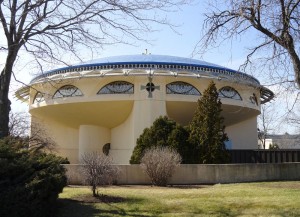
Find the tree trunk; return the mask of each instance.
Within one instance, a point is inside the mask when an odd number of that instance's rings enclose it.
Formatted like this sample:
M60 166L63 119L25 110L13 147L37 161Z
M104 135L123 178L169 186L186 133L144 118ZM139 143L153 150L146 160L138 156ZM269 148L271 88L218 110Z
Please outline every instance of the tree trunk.
M292 36L288 33L286 33L283 38L282 46L287 50L290 57L292 61L294 71L295 81L299 89L300 87L300 60L298 54L296 53L294 40Z
M10 82L12 73L12 69L17 55L17 51L15 50L11 52L10 51L7 57L5 66L1 73L0 78L0 139L5 137L9 135L9 113L11 109L10 104L11 106L11 103L8 97L9 91Z
M299 57L296 53L295 50L291 50L293 51L289 51L289 52L292 62L295 74L295 80L298 87L300 88L300 61Z
M6 76L1 76L0 79L0 139L9 135L9 129L8 124L9 126L9 119L10 105L11 103L9 99L8 98L8 92L9 88L7 87Z
M92 187L93 197L97 197L96 189L97 189L96 185L93 185Z

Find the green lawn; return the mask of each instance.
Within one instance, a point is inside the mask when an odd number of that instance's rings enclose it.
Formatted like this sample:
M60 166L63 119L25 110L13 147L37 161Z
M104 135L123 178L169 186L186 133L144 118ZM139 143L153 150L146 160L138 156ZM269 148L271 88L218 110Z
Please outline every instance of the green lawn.
M184 186L163 188L164 187L136 186L114 186L100 189L100 192L111 197L118 197L112 202L101 202L93 203L89 200L91 193L90 189L85 187L67 187L60 196L59 203L59 217L110 216L133 216L137 217L150 216L221 216L227 217L248 216L275 217L280 216L285 217L300 216L300 182L270 182L266 183L226 184L220 184L209 186L198 186L188 187Z

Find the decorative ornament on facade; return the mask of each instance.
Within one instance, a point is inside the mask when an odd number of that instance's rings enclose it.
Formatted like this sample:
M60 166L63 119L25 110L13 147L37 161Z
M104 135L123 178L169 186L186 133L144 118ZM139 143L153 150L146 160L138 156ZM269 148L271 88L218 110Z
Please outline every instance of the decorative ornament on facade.
M255 93L253 93L253 95L249 97L251 103L257 105L258 105L258 101L257 97Z
M141 54L144 55L150 55L152 54L148 52L148 49L145 49L145 52Z
M152 98L153 96L152 97L152 92L157 89L158 90L160 90L160 86L153 85L155 84L152 82L153 78L151 75L148 77L149 82L145 85L147 86L142 85L141 88L141 90L145 90L145 88L148 92L148 98Z
M44 94L40 92L37 92L33 101L33 103L39 103L45 101L44 96Z

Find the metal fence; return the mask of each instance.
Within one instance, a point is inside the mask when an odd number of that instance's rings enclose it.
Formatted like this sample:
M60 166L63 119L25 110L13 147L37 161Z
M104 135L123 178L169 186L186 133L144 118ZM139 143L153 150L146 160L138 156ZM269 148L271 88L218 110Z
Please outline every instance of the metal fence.
M231 163L235 164L236 163L275 163L296 162L300 162L300 151L299 149L287 150L281 149L277 149L279 150L229 150L230 155L231 159Z

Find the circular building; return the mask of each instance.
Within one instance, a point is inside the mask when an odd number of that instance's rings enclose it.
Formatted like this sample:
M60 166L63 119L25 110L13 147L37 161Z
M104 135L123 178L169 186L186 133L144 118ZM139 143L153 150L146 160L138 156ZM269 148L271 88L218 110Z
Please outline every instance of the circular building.
M126 164L128 163L138 138L145 128L151 126L154 120L160 116L165 115L183 125L189 124L195 111L197 101L212 79L216 83L222 103L223 115L225 119L226 131L230 140L230 149L257 149L257 117L260 113L260 105L269 101L274 97L273 92L261 85L258 80L249 75L214 64L193 59L160 55L130 55L103 58L91 61L53 70L35 77L30 83L29 87L24 87L16 92L16 96L20 99L28 102L33 124L37 123L45 128L47 133L57 144L56 150L61 155L68 158L71 163L78 163L81 155L86 152L95 151L106 151L112 156L115 163Z

